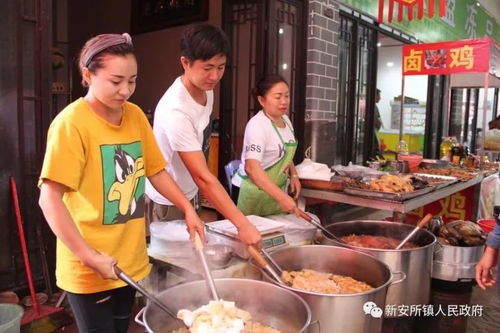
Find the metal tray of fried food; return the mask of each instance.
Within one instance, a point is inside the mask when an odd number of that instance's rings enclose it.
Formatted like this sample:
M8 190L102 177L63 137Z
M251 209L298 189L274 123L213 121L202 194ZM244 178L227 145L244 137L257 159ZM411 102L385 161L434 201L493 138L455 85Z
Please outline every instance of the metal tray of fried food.
M420 169L418 173L433 175L438 176L445 176L458 178L460 181L465 182L470 180L478 176L478 173L467 169L453 168L442 168L440 169L430 169L426 170L424 169Z
M434 186L429 186L410 192L386 192L367 189L363 189L350 187L345 187L344 192L348 194L366 197L368 198L385 200L392 201L403 201L425 194L430 192L434 190Z
M434 186L436 190L437 190L455 183L459 181L460 180L456 177L440 175L429 174L423 173L413 173L412 175L419 177L428 182L430 186Z

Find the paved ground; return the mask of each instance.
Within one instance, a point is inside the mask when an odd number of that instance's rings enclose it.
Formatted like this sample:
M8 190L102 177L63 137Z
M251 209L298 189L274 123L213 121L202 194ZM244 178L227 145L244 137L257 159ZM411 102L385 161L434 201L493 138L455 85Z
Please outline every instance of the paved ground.
M477 304L484 305L483 311L483 315L479 317L473 317L469 318L467 328L467 333L487 333L500 332L500 298L496 288L490 288L485 291L476 286L473 289L471 300L471 304Z

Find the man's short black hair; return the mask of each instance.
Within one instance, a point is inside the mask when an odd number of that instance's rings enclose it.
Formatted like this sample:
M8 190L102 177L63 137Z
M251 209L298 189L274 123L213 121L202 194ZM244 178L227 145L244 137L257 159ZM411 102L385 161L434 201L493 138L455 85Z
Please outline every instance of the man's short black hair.
M191 63L197 60L205 61L215 56L220 55L228 57L230 50L230 44L227 35L220 28L207 24L195 24L187 27L183 32L180 43L180 54L188 59Z
M381 90L377 88L376 91L377 94L380 94L381 92Z

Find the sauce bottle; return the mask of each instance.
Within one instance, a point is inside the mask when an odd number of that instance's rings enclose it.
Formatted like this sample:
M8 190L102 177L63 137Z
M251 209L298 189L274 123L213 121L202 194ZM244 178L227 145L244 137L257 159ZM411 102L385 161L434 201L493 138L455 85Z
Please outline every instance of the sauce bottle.
M443 159L450 159L450 154L453 144L451 140L451 137L443 137L440 147L440 158Z
M450 162L454 164L460 164L461 161L463 156L463 150L462 146L458 144L459 145L454 145L451 150L451 155Z

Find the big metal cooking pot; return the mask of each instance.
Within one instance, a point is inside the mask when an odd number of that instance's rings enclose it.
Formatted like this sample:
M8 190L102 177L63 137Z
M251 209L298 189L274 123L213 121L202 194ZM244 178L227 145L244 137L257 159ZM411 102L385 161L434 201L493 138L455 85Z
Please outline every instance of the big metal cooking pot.
M348 247L371 255L388 265L392 272L402 272L406 274L406 278L402 283L391 285L387 293L386 304L391 306L406 305L421 305L428 304L430 300L431 277L433 261L433 250L436 242L436 238L432 233L420 228L410 241L416 244L419 248L393 250L366 248L354 246L348 246ZM338 222L325 226L328 230L338 237L354 234L359 235L371 235L392 237L401 240L405 238L414 228L413 226L395 222L379 221L361 221L354 221ZM323 244L341 246L346 246L346 244L338 242L324 235L321 242ZM397 313L389 312L389 316L397 315Z
M437 244L434 255L432 277L438 279L449 281L472 281L475 277L475 266L482 256L484 251L484 246L463 247L446 245L438 243Z
M301 246L281 248L269 254L283 270L293 270L310 269L322 272L344 275L370 284L374 289L366 292L351 294L327 294L312 292L281 285L282 287L294 292L302 297L310 305L313 321L318 321L322 332L329 333L341 332L343 333L380 332L382 327L382 318L373 316L371 312L365 313L364 305L368 302L373 302L384 312L387 288L391 282L392 275L387 265L368 255L346 248L318 245ZM264 279L280 285L264 271L263 273Z
M244 279L225 278L214 280L219 296L222 300L234 301L237 307L249 312L254 320L266 325L269 325L284 333L306 333L311 322L311 313L309 307L300 297L293 293L269 283L261 281ZM210 300L205 281L194 281L174 286L161 292L156 296L169 307L172 311L176 312L181 309L193 310L208 303ZM155 305L149 302L136 317L136 321L145 327L147 332L156 333L169 333L181 327L178 320L171 318Z

